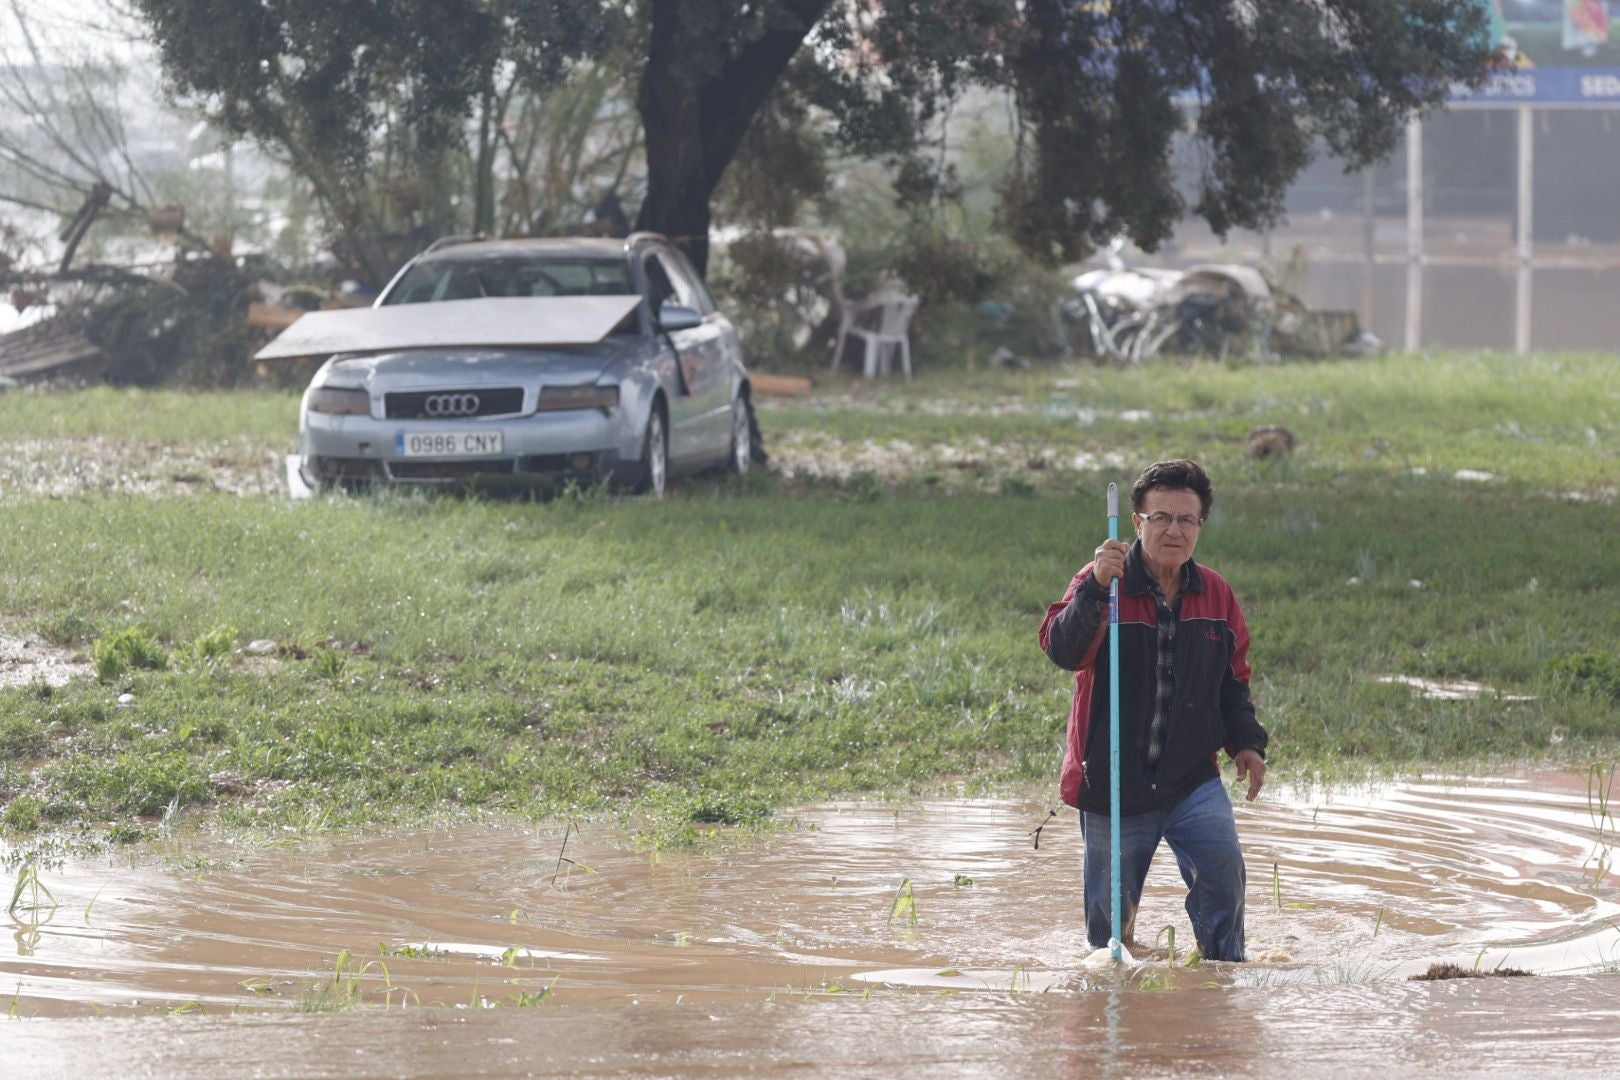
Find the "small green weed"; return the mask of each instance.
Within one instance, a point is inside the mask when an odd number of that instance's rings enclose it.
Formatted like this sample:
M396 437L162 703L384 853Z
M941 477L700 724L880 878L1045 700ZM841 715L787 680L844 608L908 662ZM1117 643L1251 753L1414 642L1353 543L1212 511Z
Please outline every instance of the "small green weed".
M1315 904L1308 902L1283 902L1281 889L1280 870L1278 863L1273 863L1272 884L1272 892L1275 909L1280 913L1284 908L1295 909L1306 909L1313 908Z
M239 634L235 627L220 625L194 639L189 648L189 656L195 662L205 665L215 664L230 656Z
M150 831L140 826L128 823L121 823L110 827L105 835L108 843L122 846L144 842L152 836Z
M536 1007L550 1002L554 995L554 989L559 975L545 986L531 990L520 990L512 996L503 999L498 1003L508 1007L521 1008Z
M902 880L890 909L887 922L891 926L897 919L904 922L907 926L915 928L919 921L912 882L909 877Z
M349 951L344 948L334 961L332 978L311 988L301 995L297 1004L297 1012L331 1012L351 1010L364 1004L368 994L379 997L384 1005L391 1005L397 999L402 1006L416 997L410 990L393 984L386 964L380 961L370 961L357 965ZM368 988L368 980L381 983Z
M91 655L97 678L104 682L113 680L132 670L162 670L168 666L170 656L156 638L143 628L130 626L97 639L91 645Z
M1166 925L1159 933L1155 940L1155 949L1162 943L1167 943L1166 961L1161 968L1145 963L1135 976L1135 984L1138 989L1155 992L1170 991L1176 988L1173 970L1177 961L1176 934L1174 925ZM1191 966L1194 954L1189 954L1187 966Z
M53 895L40 879L37 862L29 861L21 866L7 909L8 914L21 919L25 916L36 916L42 913L53 913L58 905Z
M1160 992L1174 989L1174 984L1167 972L1157 968L1144 968L1137 977L1136 984L1138 989L1150 992Z
M1174 966L1176 962L1176 934L1174 925L1166 925L1155 940L1155 946L1162 941L1167 943L1167 966Z
M0 813L0 827L9 832L25 833L37 830L42 823L45 809L44 802L36 797L24 794L16 796Z
M1595 834L1593 851L1583 864L1583 871L1590 866L1593 877L1593 889L1597 888L1612 869L1615 847L1620 841L1620 831L1610 807L1610 798L1616 775L1616 767L1598 762L1589 767L1587 778L1587 803Z
M322 649L317 651L311 659L309 665L310 672L318 678L334 682L342 679L348 667L348 657L342 652L332 649Z

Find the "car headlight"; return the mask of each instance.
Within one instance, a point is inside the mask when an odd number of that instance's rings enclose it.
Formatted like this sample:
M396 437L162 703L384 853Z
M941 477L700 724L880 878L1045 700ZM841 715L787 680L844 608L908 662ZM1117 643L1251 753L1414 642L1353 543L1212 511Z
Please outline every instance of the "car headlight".
M539 394L537 411L548 411L584 409L606 409L616 407L619 402L619 388L615 385L604 386L594 385L544 385Z
M310 412L337 415L370 415L370 399L369 392L363 389L324 386L315 388L309 394L307 407Z

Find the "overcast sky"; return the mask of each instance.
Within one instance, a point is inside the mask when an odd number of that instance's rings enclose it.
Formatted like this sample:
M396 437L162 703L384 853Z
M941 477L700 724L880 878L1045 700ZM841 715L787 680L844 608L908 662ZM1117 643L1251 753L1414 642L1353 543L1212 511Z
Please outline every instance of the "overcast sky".
M18 24L17 11L21 11L44 59L53 61L99 55L127 58L145 50L146 44L139 39L140 23L127 13L127 5L120 0L50 0L46 3L0 0L0 45L14 61L27 57L26 46Z

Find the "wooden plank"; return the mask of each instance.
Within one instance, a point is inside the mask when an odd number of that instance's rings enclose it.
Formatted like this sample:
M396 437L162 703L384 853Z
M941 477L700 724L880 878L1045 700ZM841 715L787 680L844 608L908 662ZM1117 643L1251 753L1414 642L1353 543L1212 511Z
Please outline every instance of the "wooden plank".
M484 298L307 313L255 355L260 360L425 348L532 347L596 344L642 301L636 295L530 298Z
M305 310L281 307L257 302L251 302L247 320L249 325L279 330L285 330L306 313Z
M10 359L0 360L0 373L15 377L39 374L102 359L101 349L87 343L83 348L57 350L50 353L27 356L14 362Z
M47 321L0 337L0 373L13 377L34 375L99 360L103 354L99 348L80 334L62 330Z
M813 391L812 379L755 372L749 374L749 383L756 392L769 396L790 397L810 397Z

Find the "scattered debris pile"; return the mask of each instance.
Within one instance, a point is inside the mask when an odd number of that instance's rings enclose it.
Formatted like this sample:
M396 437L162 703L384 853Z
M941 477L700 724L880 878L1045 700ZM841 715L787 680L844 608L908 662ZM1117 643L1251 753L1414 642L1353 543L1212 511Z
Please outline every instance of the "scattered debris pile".
M207 240L187 230L183 206L144 207L127 195L119 196L129 210L143 211L157 251L173 247L173 258L119 265L74 260L91 229L108 211L116 191L106 182L96 181L57 238L63 247L56 264L24 266L0 253L0 285L14 310L28 313L29 325L0 337L0 386L25 381L65 377L128 384L233 385L253 375L246 359L266 334L245 321L256 283L232 254L229 234Z
M1293 295L1273 287L1259 270L1241 265L1206 264L1182 271L1158 268L1130 268L1122 265L1088 271L1072 280L1075 297L1066 306L1071 318L1087 329L1092 355L1116 363L1136 363L1164 353L1221 357L1246 356L1269 361L1285 356L1316 358L1351 355L1374 355L1384 350L1384 343L1361 327L1354 311L1312 311Z
M210 255L176 262L164 276L114 290L101 290L59 316L79 325L86 337L110 355L103 376L111 382L138 385L173 383L195 386L230 386L250 379L253 371L246 359L265 336L263 330L248 325L247 316L254 285L249 275L231 261Z
M0 337L0 381L17 382L58 379L101 380L120 385L231 386L255 380L259 374L250 361L253 351L274 333L269 323L249 315L253 309L271 310L283 325L303 312L269 309L256 302L264 286L234 261L209 254L181 259L150 275L124 274L94 278L81 274L43 279L34 283L47 317Z

